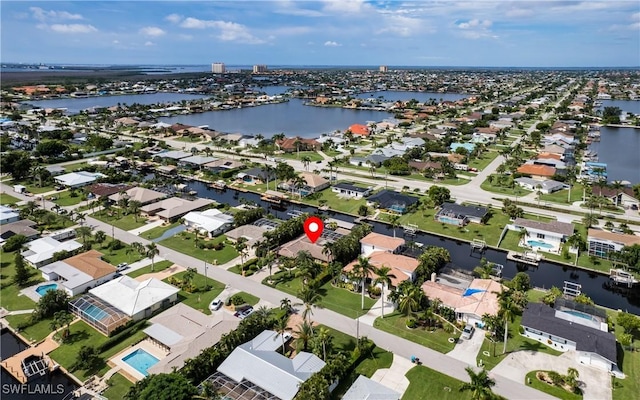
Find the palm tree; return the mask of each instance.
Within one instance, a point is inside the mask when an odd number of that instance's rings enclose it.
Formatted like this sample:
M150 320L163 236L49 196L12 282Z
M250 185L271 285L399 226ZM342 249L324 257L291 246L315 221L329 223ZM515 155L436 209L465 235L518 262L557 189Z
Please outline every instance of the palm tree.
M374 281L374 284L381 284L381 294L382 318L384 318L384 314L385 292L384 293L385 287L389 288L391 285L391 275L389 274L392 269L386 266L379 267L374 270L377 277Z
M582 219L583 224L588 228L590 228L593 226L597 226L598 224L598 219L596 215L591 213L585 215Z
M85 221L86 221L86 217L85 214L77 212L76 216L75 217L75 221L79 223L82 226Z
M296 334L296 346L298 350L307 351L309 342L313 336L313 330L312 326L308 321L304 320L301 324L299 324L297 329L294 333Z
M393 236L395 239L396 235L396 228L399 226L399 222L400 216L396 214L394 214L390 216L389 221L393 229Z
M358 273L361 278L361 307L363 311L365 309L364 304L364 296L366 284L366 281L374 267L369 263L369 258L362 256L358 256L358 262L354 269L358 270Z
M297 296L304 304L305 308L302 314L303 319L310 321L310 318L313 313L313 308L317 307L317 303L321 300L321 298L317 291L317 287L306 285L298 292Z
M157 247L156 243L152 242L146 245L146 256L151 259L152 265L151 271L153 272L154 270L154 260L155 256L159 254L159 250Z
M471 400L492 400L495 396L491 388L496 384L495 380L490 378L487 371L483 368L480 372L476 373L471 367L464 368L470 377L470 382L463 384L458 391L463 392L471 392Z
M580 250L582 250L586 247L586 243L579 232L577 231L567 238L567 244L576 249L576 255L574 263L576 266L579 255Z
M234 245L234 249L239 253L241 260L241 270L243 277L244 275L244 258L247 254L245 250L247 249L247 245L246 242L248 241L245 237L241 237L239 238L238 238Z
M280 309L287 310L287 312L290 312L292 309L291 300L288 298L283 298L280 302Z
M567 382L574 390L577 385L577 378L580 376L578 370L572 367L569 367L567 371L567 376L566 374Z
M94 238L95 242L101 245L105 241L107 237L105 232L101 230L99 230L94 234Z
M141 202L136 200L133 200L129 202L128 209L130 213L134 215L134 218L136 222L140 214L140 210L142 206Z
M500 308L498 314L504 321L504 337L503 354L506 354L508 335L508 323L514 321L517 311L519 310L517 305L512 298L510 291L502 291L498 296Z
M287 331L288 327L288 316L285 316L282 318L277 319L274 326L274 330L281 336L282 342L282 353L284 356L285 352L285 348L284 333Z
M70 328L69 328L71 323L75 319L73 315L66 311L59 311L54 314L54 319L58 321L58 323L61 327L65 325L65 330L63 334L63 338L65 338L69 336L70 332Z
M33 167L32 172L33 176L37 177L38 179L38 186L41 187L43 186L42 181L42 177L44 174L46 170L44 167L38 165Z
M83 244L87 243L86 242L86 238L90 236L91 236L91 228L87 226L82 226L75 229L76 235L82 238Z
M264 164L266 165L262 168L265 176L266 186L266 190L269 190L269 181L270 177L273 173L275 170L273 167L267 164ZM277 185L275 189L276 191L277 189Z
M310 157L305 155L301 159L303 165L307 171L309 170L309 166L311 161L311 158Z
M406 316L413 313L419 309L420 305L421 299L424 294L420 288L414 285L412 285L405 290L400 296L398 304L398 308L401 313Z
M325 362L327 359L327 349L328 345L330 345L332 337L330 331L326 328L321 326L316 335L317 344L318 343L320 343L322 347L323 359Z

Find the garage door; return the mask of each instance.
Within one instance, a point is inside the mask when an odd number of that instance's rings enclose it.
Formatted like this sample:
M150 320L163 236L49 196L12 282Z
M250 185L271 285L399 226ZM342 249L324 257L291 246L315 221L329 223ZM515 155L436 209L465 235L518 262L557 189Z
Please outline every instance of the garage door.
M611 363L608 361L596 355L588 353L580 353L579 360L580 363L607 371L611 371Z

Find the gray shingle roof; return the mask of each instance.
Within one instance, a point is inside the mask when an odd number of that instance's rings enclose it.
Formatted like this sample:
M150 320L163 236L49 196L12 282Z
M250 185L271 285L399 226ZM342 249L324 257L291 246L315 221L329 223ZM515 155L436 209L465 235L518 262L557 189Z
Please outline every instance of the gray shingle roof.
M521 325L550 334L570 340L576 343L576 350L596 353L605 358L613 363L617 363L616 340L613 334L574 323L555 317L556 310L542 303L530 303L523 313Z

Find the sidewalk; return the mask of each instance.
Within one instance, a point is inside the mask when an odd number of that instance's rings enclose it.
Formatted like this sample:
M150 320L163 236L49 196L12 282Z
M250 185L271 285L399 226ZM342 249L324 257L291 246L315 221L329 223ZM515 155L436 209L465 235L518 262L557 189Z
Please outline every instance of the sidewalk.
M156 227L163 226L161 225L165 222L161 220L157 220L157 221L152 222L145 225L141 227L130 230L127 232L131 233L135 235L140 235L140 233L142 233L152 229Z

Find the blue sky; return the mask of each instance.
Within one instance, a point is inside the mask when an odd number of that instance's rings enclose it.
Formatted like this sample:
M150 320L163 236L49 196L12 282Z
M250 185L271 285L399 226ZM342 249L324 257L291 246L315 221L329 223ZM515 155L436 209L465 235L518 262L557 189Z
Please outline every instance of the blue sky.
M328 1L133 1L49 1L35 2L2 0L1 5L1 62L103 64L208 64L217 60L230 65L382 65L453 66L640 66L640 2L599 0L591 1L372 1L350 0Z

